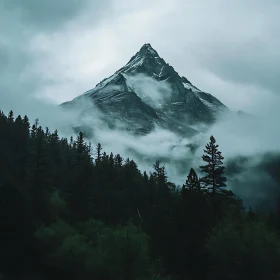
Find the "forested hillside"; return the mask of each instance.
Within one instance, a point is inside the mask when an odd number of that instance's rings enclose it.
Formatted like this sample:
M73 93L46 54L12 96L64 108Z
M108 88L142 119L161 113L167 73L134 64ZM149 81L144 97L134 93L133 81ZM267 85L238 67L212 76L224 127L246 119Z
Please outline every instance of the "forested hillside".
M4 279L57 279L134 280L251 279L278 279L280 272L280 210L268 213L244 209L241 199L227 189L222 155L213 135L201 155L205 164L186 171L186 182L181 186L176 186L168 180L166 169L158 161L154 165L154 172L149 174L140 172L135 161L103 151L101 145L90 146L81 132L75 139L60 138L58 132L40 126L37 119L34 124L30 124L28 117L14 116L12 111L8 116L0 112L0 272ZM204 177L198 178L196 172L200 168Z

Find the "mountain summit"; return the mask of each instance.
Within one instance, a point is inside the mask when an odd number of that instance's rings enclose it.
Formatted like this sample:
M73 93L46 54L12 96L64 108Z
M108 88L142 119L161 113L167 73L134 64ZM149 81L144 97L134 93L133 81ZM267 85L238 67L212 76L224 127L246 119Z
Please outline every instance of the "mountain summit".
M154 50L150 44L144 44L140 49L129 61L126 65L117 71L111 76L103 80L92 89L79 96L71 101L60 104L65 108L74 108L79 109L85 114L95 114L92 109L85 109L82 104L88 103L93 104L103 113L103 120L111 127L119 126L138 134L145 134L150 132L157 126L178 133L189 136L194 135L197 131L190 126L201 124L209 125L213 123L217 118L220 112L228 111L228 108L216 98L210 94L202 91L196 87L186 78L180 75Z

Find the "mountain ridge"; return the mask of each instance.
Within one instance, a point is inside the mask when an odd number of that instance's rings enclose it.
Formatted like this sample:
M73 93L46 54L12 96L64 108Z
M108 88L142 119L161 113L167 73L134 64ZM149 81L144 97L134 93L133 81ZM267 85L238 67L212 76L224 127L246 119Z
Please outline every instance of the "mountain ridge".
M83 99L92 102L105 116L105 120L111 127L115 127L117 122L122 123L126 129L135 133L145 134L151 132L157 126L164 129L187 136L195 135L198 132L191 126L200 123L208 125L214 123L220 113L229 110L224 104L215 97L208 93L202 91L191 83L187 78L178 74L173 67L166 63L164 59L160 57L157 51L153 49L151 45L148 43L143 45L137 53L131 57L127 64L118 70L112 75L98 83L94 88L87 91L83 94L70 101L61 104L63 108L79 107L79 101ZM90 109L86 112L91 114Z

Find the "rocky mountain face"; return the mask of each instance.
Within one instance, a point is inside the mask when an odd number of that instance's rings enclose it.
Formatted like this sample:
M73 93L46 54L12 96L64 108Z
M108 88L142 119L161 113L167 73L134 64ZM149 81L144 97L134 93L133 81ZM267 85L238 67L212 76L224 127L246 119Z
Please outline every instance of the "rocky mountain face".
M199 124L209 125L213 123L217 118L220 112L229 111L227 107L215 97L198 89L186 78L178 74L171 65L165 62L151 46L150 44L145 44L141 48L130 60L126 65L117 71L111 76L103 80L92 89L79 96L71 101L60 104L64 109L80 109L83 115L90 114L95 115L94 108L98 108L102 113L102 118L110 128L119 127L130 131L137 134L147 134L157 127L163 128L187 136L192 136L198 132L192 126ZM90 104L94 105L94 107L88 106Z

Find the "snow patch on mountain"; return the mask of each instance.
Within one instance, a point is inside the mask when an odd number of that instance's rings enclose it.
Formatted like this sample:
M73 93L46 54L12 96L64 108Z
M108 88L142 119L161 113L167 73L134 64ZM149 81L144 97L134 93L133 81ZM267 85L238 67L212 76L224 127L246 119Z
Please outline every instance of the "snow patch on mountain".
M213 104L209 102L208 101L201 98L199 98L203 103L204 104L209 108L212 110L216 111L217 110L217 106L216 106Z
M137 56L134 60L127 64L125 68L118 72L122 72L125 73L129 72L134 69L138 69L136 68L140 66L143 64L144 60L144 58L139 56Z
M188 90L192 90L194 92L200 92L200 90L195 87L191 84L184 82L183 81L184 88L186 88Z

